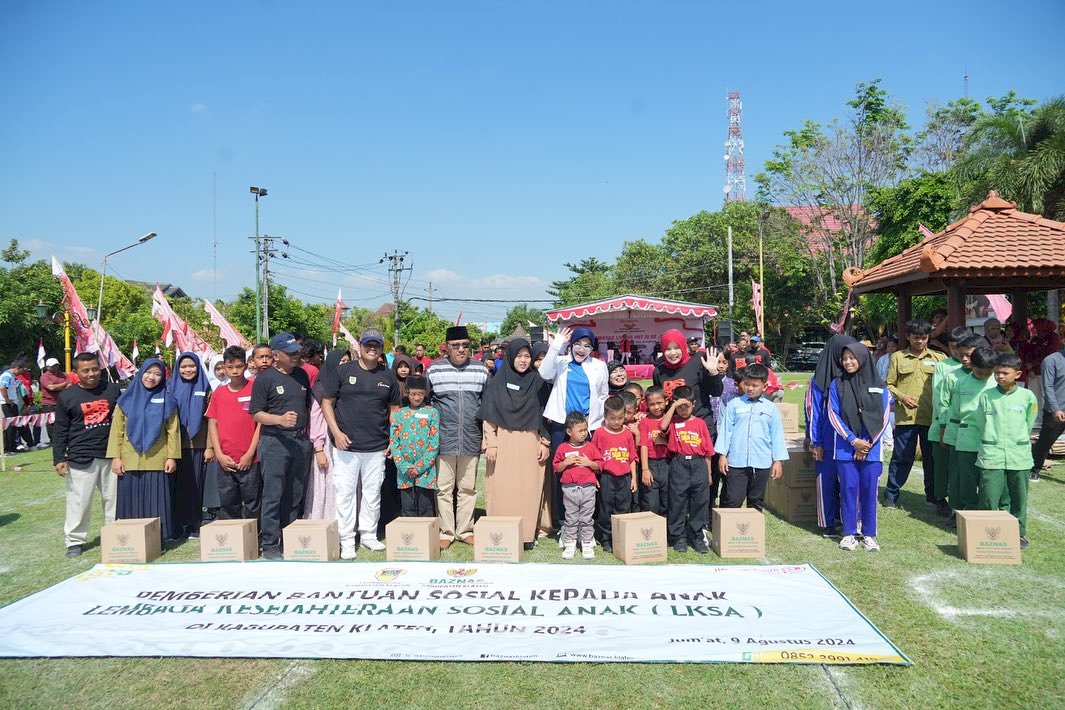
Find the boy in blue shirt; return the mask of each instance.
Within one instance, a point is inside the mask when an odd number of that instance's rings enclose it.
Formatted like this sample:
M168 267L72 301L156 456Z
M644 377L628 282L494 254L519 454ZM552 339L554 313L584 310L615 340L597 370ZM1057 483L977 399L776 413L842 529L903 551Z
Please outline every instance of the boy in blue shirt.
M789 459L780 414L777 406L763 397L768 377L768 370L764 365L752 364L744 370L740 386L743 395L732 400L727 406L718 428L717 451L720 455L719 466L721 473L726 476L723 508L741 508L746 500L748 507L762 511L766 486L771 475L775 480L782 476L782 461Z

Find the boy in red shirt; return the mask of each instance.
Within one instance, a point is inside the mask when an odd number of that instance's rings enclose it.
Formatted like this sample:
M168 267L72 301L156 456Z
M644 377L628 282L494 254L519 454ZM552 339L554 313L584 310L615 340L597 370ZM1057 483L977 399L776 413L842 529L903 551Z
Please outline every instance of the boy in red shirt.
M668 513L669 489L669 455L667 449L667 434L660 428L662 418L667 407L667 401L664 388L653 386L647 390L646 397L648 415L639 421L639 438L642 474L640 489L640 507L642 511L647 511L666 517Z
M599 468L598 460L600 456L594 444L588 441L588 425L586 417L578 411L572 411L566 416L565 424L568 440L559 445L553 460L553 470L559 475L566 515L566 524L562 533L564 545L562 556L564 560L574 558L578 536L581 543L583 559L594 559L593 520L595 505L595 492L599 485L596 474Z
M669 499L667 523L669 540L677 552L687 552L689 544L701 555L709 552L703 533L709 522L709 486L714 447L706 424L702 419L692 416L694 409L693 392L690 387L682 386L674 390L672 404L661 420L660 429L668 432L667 449L672 456L669 468Z
M612 552L612 515L630 513L632 506L633 494L637 489L637 456L636 439L633 433L626 425L625 401L619 396L609 396L604 403L604 426L595 431L591 440L599 453L600 474L598 517L596 527L604 552Z
M255 423L249 411L253 383L245 377L246 365L244 349L233 345L223 352L223 363L229 382L215 389L205 414L208 421L209 438L221 470L218 479L218 485L222 519L258 519L261 499L261 479L258 462L255 457L260 435L260 425Z

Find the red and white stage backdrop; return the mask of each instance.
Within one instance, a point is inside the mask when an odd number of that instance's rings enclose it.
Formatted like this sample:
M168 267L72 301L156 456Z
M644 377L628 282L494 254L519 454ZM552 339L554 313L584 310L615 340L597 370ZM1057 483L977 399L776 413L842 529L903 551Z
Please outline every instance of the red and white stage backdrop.
M697 337L705 344L704 330L707 323L718 315L714 306L628 295L624 295L580 305L548 311L547 316L551 324L573 327L584 326L591 328L597 337L601 357L609 359L608 349L614 349L613 358L619 360L624 341L629 340L632 354L638 352L640 364L649 362L651 353L665 331L678 328L687 337Z

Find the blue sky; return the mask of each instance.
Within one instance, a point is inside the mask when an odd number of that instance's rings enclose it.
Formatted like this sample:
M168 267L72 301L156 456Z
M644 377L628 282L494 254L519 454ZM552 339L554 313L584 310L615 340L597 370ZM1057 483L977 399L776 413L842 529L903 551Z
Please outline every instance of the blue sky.
M341 284L348 303L375 307L389 298L380 256L393 249L410 250L414 267L404 295L425 298L432 282L438 312L470 321L499 320L505 304L441 302L439 298L545 299L544 287L567 273L563 263L591 256L612 260L624 240L658 238L671 222L722 204L727 89L741 90L748 184L785 130L841 115L856 83L878 77L918 124L928 102L960 98L965 65L974 99L1009 91L1041 100L1063 93L1065 2L1042 0L1025 3L1022 16L992 2L797 3L635 2L309 2L255 1L155 3L5 0L0 6L0 65L5 67L0 122L0 241L16 237L38 257L56 256L97 266L103 254L156 230L158 239L109 260L109 272L131 279L180 283L191 294L228 299L255 279L248 237L254 234L253 184L269 188L261 203L261 232L285 237L302 249L366 269L308 271L306 265L280 261L279 280L308 300L332 301ZM211 247L217 230L217 273ZM291 257L318 261L292 248Z

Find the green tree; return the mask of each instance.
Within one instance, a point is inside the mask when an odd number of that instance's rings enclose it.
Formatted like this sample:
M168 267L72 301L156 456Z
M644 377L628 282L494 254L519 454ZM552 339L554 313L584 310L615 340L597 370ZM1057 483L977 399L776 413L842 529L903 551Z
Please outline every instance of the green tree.
M25 357L31 362L35 362L39 340L43 339L47 354L63 360L63 334L62 317L55 323L43 323L37 313L37 303L44 302L49 315L62 311L62 289L58 282L52 278L50 264L42 260L27 262L29 254L20 248L17 240L12 240L0 257L8 266L0 268L0 329L0 367L4 366L17 357Z
M565 265L574 276L553 282L547 291L555 300L555 307L569 306L615 295L610 264L602 261L595 257L589 257L581 260L578 264L566 263Z
M271 335L281 332L287 332L320 340L324 343L331 342L331 329L333 314L333 306L326 304L306 304L290 295L286 287L275 284L270 286L269 299L269 326ZM229 319L238 330L251 340L255 336L255 291L250 288L245 288L240 291L228 310ZM358 332L352 331L357 338Z
M519 304L509 309L506 314L502 322L500 330L500 337L507 338L513 333L516 327L520 325L527 333L530 328L530 323L543 326L546 322L546 316L543 310L531 307L527 304Z
M929 172L939 172L949 169L963 152L965 138L976 121L985 114L979 102L966 97L949 102L944 106L933 103L926 108L927 120L925 125L917 135L917 145L915 156L918 166Z

